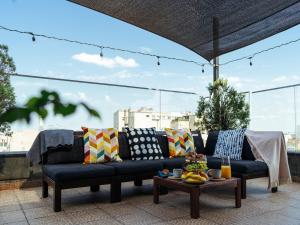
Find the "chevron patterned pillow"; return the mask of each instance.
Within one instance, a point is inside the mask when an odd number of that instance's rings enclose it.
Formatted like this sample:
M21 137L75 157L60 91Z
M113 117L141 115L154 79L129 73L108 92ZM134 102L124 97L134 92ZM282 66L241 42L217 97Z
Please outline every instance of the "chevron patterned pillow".
M167 135L169 147L169 154L170 158L184 156L188 153L190 152L194 152L195 150L193 137L191 133L188 129L183 129L175 130L177 129L166 128L165 130Z
M84 163L88 164L93 163L100 163L112 161L122 161L118 154L119 152L118 134L118 130L113 128L101 129L97 129L82 127L84 134L84 152L85 156L84 159Z

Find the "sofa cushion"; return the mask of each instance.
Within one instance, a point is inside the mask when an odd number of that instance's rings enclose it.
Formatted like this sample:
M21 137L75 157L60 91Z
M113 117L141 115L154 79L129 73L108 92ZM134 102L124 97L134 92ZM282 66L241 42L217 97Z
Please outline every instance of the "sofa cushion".
M163 168L165 169L169 169L172 172L173 169L176 168L182 168L185 162L185 157L179 157L175 158L166 158L162 160L161 160L163 164Z
M115 171L113 167L106 166L102 164L88 164L76 163L74 164L62 164L44 165L43 168L44 173L54 180L55 181L59 182L76 180L80 180L105 177L113 176Z
M116 175L131 175L147 173L155 173L158 171L163 169L163 165L162 160L138 160L140 161L132 160L125 160L122 162L111 162L104 164L110 167L114 167Z
M63 146L61 146L54 148L48 150L47 155L47 164L51 164L68 163L82 163L84 160L83 140L83 139L81 135L74 135L74 142L72 147L71 148Z
M213 131L209 132L206 143L205 148L205 155L212 156L214 154L215 148L218 138L219 131Z
M244 140L242 154L242 159L245 160L255 160L255 158L251 149L251 147L248 141L246 136L245 135Z
M204 154L205 151L204 146L204 145L201 133L197 130L198 131L192 131L192 134L194 142L196 152L199 153Z
M150 160L163 159L163 157L161 149L156 137L155 128L130 128L126 127L125 130L127 136L130 149L131 153L131 159L134 160Z
M169 158L169 150L167 136L165 132L163 132L159 131L161 132L156 132L156 137L160 146L164 158Z
M244 160L231 160L231 164L232 172L234 173L238 173L249 174L259 172L268 172L268 168L266 163L260 161ZM208 167L211 168L216 169L220 169L221 167L221 161L223 161L219 158L211 157L208 156L207 159Z
M195 149L193 137L191 133L188 129L176 129L166 128L165 130L167 135L169 148L169 153L170 157L179 157L183 156L188 153L196 151L195 150Z
M119 144L119 156L120 156L122 160L131 159L131 156L128 140L125 132L119 132L118 138Z

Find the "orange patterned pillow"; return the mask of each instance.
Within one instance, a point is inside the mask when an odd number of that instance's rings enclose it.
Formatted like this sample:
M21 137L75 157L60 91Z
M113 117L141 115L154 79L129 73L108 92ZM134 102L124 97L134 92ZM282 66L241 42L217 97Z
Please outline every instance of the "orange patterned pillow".
M113 128L101 129L97 129L82 127L84 134L84 152L85 156L84 159L84 163L88 164L93 163L101 163L111 161L122 161L119 155L118 130Z
M188 153L190 152L194 152L195 150L193 137L191 133L188 129L183 129L175 130L177 129L166 128L165 130L167 135L169 147L169 154L170 158L184 156Z

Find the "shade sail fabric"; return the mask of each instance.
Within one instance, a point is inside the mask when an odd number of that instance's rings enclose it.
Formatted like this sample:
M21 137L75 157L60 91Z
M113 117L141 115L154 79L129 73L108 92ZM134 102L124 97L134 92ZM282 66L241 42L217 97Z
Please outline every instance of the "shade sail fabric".
M171 40L188 48L208 60L228 52L244 47L292 27L300 23L300 0L120 0L70 0L70 1L95 10L139 27ZM213 35L213 16L219 19L219 36L218 40L219 44L218 48L213 49L213 40L216 39Z

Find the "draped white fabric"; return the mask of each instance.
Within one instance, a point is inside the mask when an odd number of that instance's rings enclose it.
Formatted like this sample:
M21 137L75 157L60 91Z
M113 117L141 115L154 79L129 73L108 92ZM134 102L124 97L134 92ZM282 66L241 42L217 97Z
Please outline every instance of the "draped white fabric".
M284 136L282 132L270 131L256 131L246 130L245 134L250 145L253 153L256 159L263 161L267 164L269 171L269 188L278 187L279 185L286 184L291 182L291 176L288 161L286 146Z

